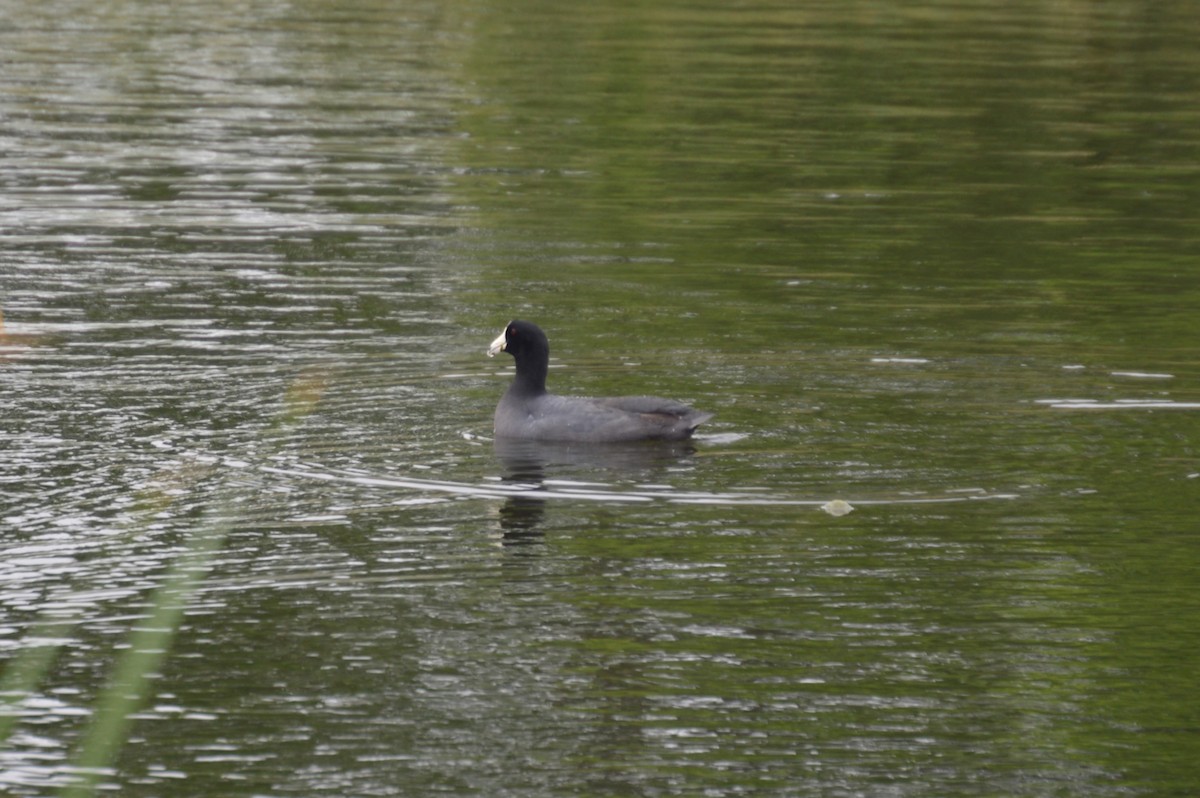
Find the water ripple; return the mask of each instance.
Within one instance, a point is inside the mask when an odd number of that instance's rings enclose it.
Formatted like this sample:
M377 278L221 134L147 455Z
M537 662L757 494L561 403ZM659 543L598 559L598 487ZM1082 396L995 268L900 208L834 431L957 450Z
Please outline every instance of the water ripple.
M499 476L476 483L410 477L388 476L313 468L289 468L265 467L264 472L288 477L378 488L391 488L427 493L488 499L507 499L516 498L543 501L588 501L622 503L663 502L673 504L695 504L719 506L791 506L820 508L829 503L831 498L807 499L774 496L758 492L711 492L677 491L668 486L655 486L655 490L632 490L609 487L602 484L587 485L572 481L546 479L534 482L506 482ZM853 505L874 506L940 504L995 500L1019 499L1019 494L1008 492L992 492L982 489L964 489L937 494L912 494L883 498L840 499Z

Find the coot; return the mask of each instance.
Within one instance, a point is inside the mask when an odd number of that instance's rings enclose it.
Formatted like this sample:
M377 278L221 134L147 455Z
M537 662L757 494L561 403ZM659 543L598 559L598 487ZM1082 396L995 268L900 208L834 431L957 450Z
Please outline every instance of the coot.
M537 325L527 321L513 320L490 345L487 355L494 356L502 350L514 356L517 375L495 409L494 428L497 437L532 440L600 443L645 440L682 440L690 437L700 424L712 417L711 413L699 411L673 400L646 396L602 398L596 399L558 396L547 392L546 381L549 359L549 344L545 334Z

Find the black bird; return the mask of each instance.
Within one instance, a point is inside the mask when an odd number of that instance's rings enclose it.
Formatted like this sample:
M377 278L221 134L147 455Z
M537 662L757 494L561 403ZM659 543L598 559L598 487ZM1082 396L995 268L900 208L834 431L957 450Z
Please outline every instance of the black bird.
M648 396L601 398L566 397L547 393L546 386L549 358L549 344L545 332L529 321L513 320L488 348L489 357L505 350L515 358L517 375L495 409L494 430L498 438L599 443L647 440L683 440L691 437L696 428L713 415L672 400Z

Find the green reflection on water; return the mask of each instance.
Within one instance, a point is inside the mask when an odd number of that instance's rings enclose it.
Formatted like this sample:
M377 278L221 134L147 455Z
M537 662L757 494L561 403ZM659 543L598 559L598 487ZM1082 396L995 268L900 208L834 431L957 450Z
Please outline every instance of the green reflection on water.
M136 329L73 337L63 352L116 347L143 370L114 376L97 353L88 402L128 405L176 424L149 430L135 411L116 436L80 403L53 432L101 444L38 473L78 492L79 475L129 456L108 440L178 435L221 450L251 437L279 365L307 345L348 363L313 429L288 443L305 460L479 482L497 469L458 438L482 430L503 381L486 372L481 348L510 316L531 315L552 331L561 390L582 393L665 392L717 412L713 431L686 466L644 476L699 490L757 490L791 499L881 499L973 488L1017 492L1015 502L925 508L873 505L837 521L813 510L560 503L530 515L531 541L518 554L491 541L504 512L480 500L411 509L390 493L281 484L252 502L210 609L193 618L165 672L165 699L121 764L130 794L160 794L171 771L189 793L693 794L706 787L729 794L1064 794L1185 793L1195 783L1194 665L1197 653L1194 412L1053 410L1039 399L1200 399L1195 351L1197 21L1189 3L723 5L699 3L341 4L305 3L259 13L247 5L213 29L208 10L104 8L146 21L132 38L103 15L98 36L71 12L70 40L29 38L54 29L43 18L7 33L21 89L5 132L24 146L6 190L29 189L4 207L51 283L21 283L22 310L95 323L202 318L247 340L206 349L198 376L186 334L157 345ZM50 357L15 373L55 398L79 376ZM1120 370L1171 373L1159 381L1114 377ZM111 620L93 620L92 637L112 638ZM161 382L185 409L163 406Z
M566 321L599 308L620 308L633 326L640 316L667 317L683 329L736 321L754 345L763 342L757 328L802 329L807 340L863 342L873 337L902 344L937 327L971 341L1036 325L1052 335L1092 340L1090 323L1124 307L1157 309L1126 320L1126 335L1169 324L1176 334L1194 327L1177 294L1198 298L1189 260L1195 255L1194 135L1182 121L1197 80L1196 56L1186 39L1140 20L1123 4L1024 9L1019 16L976 5L905 10L878 3L826 8L595 4L564 15L540 3L525 3L519 17L484 15L465 67L478 86L479 104L460 119L470 134L460 151L473 173L456 183L486 233L487 251L472 253L500 271L497 287L522 306ZM954 306L1009 315L999 331L944 314ZM1069 294L1095 286L1102 295L1082 304ZM1172 88L1148 94L1142 87L1165 78ZM1177 6L1172 24L1195 23ZM1153 342L1179 346L1178 339L1160 334ZM1057 36L1027 35L1053 26Z
M1195 17L1180 3L1150 13L1130 4L899 6L877 3L817 7L594 4L570 13L527 2L518 16L485 15L466 66L481 101L461 118L469 134L460 155L472 168L454 187L472 209L478 236L464 242L488 283L474 287L471 312L543 319L567 368L551 376L564 392L637 392L640 380L687 394L704 390L721 426L752 433L739 449L776 464L802 490L848 490L831 470L834 462L880 463L910 489L1014 479L1037 507L946 517L926 569L907 547L928 534L925 517L885 524L852 517L863 550L847 554L861 576L814 574L809 549L783 551L799 596L753 588L713 562L765 578L723 537L646 543L642 530L570 543L605 576L570 588L598 629L578 645L579 669L590 686L574 699L611 731L583 763L635 762L658 771L663 789L699 776L731 786L786 767L818 779L837 767L866 783L914 783L940 768L946 785L969 793L1030 778L1063 788L1106 782L1186 790L1197 748L1193 713L1182 699L1200 649L1191 587L1200 561L1185 532L1195 504L1195 414L1089 418L1047 413L1031 399L1059 394L1151 396L1153 386L1114 383L1107 372L1123 363L1158 364L1176 378L1162 394L1187 403L1200 393L1194 343L1198 326L1196 131L1185 122L1200 80ZM886 378L862 365L878 356L925 361ZM714 592L702 601L669 566L695 567ZM753 534L804 535L813 522L754 526ZM611 360L638 362L635 371L606 368ZM710 630L679 633L680 617ZM1059 370L1082 360L1092 371Z

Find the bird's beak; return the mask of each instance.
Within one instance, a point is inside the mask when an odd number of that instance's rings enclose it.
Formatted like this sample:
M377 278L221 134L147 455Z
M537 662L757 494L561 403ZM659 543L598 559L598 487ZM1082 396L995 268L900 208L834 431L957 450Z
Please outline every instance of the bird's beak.
M493 357L500 352L505 350L506 342L506 331L500 334L490 345L487 351L488 357Z

